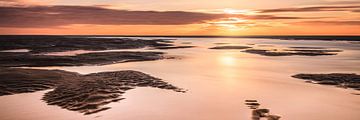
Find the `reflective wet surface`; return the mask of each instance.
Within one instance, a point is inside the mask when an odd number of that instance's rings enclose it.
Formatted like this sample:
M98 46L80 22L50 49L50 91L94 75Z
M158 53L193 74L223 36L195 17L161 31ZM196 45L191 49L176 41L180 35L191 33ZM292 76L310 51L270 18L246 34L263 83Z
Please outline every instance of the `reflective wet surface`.
M32 93L20 94L0 97L0 119L5 120L51 119L58 120L96 119L103 120L115 119L130 120L201 120L250 120L252 112L243 102L249 99L256 99L261 103L261 107L270 109L271 113L275 113L285 120L332 120L336 119L351 120L360 120L360 95L352 95L360 91L307 83L302 80L290 77L299 73L355 73L360 74L360 45L344 41L318 41L257 39L235 38L179 38L174 42L181 44L193 45L198 47L184 49L156 50L165 52L171 56L177 56L181 59L167 59L154 61L123 63L100 66L62 67L43 67L37 69L59 69L76 72L83 74L108 71L129 70L137 70L162 79L172 84L188 90L186 93L179 93L152 88L138 88L131 90L124 94L125 100L109 104L112 109L95 114L85 116L79 113L66 110L56 106L49 106L41 100L44 91ZM208 48L222 45L214 43L228 43L225 45L235 45L266 49L296 47L320 47L343 50L336 55L326 56L263 56L255 54L241 52L241 50L214 50Z

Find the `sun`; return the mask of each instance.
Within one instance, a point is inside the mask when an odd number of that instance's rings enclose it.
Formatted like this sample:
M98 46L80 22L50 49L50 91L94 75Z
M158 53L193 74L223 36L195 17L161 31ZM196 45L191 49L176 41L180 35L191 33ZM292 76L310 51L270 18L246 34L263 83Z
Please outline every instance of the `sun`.
M209 22L209 24L216 26L220 29L224 30L233 31L239 30L243 30L246 25L248 20L246 20L241 18L233 17L229 17L231 18L227 18L215 21Z
M223 8L223 12L226 14L238 14L251 15L255 14L255 12L250 10L242 9L244 10L233 9L229 8L225 8L224 10Z

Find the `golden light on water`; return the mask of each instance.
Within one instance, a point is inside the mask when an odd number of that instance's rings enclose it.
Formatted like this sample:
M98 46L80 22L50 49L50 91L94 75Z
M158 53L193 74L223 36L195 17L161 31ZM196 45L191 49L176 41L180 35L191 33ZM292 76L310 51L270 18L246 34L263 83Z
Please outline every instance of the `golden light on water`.
M244 61L243 61L240 59L238 59L238 54L237 56L236 52L225 52L223 53L217 55L218 66L217 64L218 75L222 78L220 78L224 83L225 86L226 84L226 89L228 90L232 90L239 86L238 82L244 82L238 79L244 77L245 77L249 74L244 74L246 71L243 70L242 67L244 65Z
M232 66L236 65L236 59L234 57L227 55L228 56L223 56L219 58L221 64L225 66Z
M238 63L236 63L236 59L233 55L229 53L226 53L220 56L219 57L219 61L220 65L224 66L228 66L226 67L230 66L234 66Z

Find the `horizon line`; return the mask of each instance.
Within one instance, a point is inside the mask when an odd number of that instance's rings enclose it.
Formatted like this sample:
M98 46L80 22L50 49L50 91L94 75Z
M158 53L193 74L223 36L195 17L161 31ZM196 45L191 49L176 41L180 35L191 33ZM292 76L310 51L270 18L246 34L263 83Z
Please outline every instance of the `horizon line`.
M223 35L0 35L0 37L4 38L9 37L28 37L26 36L33 37L82 37L154 37L183 38L250 38L259 39L263 38L270 39L291 40L326 40L333 41L331 40L344 41L360 41L360 35L240 35L235 36Z
M97 34L93 35L89 34L78 34L80 35L74 34L0 34L0 36L110 36L129 37L360 37L360 35L125 35L107 34L109 35L101 34Z

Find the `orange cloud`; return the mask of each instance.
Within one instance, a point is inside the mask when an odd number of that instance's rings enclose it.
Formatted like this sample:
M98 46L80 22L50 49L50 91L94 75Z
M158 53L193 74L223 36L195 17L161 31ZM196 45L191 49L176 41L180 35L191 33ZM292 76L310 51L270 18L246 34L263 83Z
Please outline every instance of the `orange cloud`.
M203 11L192 12L186 11L156 11L134 10L121 10L105 4L82 6L57 5L23 4L19 1L15 2L10 0L5 0L9 5L1 4L0 0L0 34L111 34L134 35L270 35L275 34L279 35L298 34L360 34L358 15L360 5L324 5L308 7L285 8L265 9L216 9L212 12L207 9Z
M351 11L355 9L360 9L360 5L344 5L342 6L319 6L307 7L291 8L284 8L270 9L266 9L260 10L260 13L267 13L284 12L313 12L330 11Z
M84 24L107 25L174 25L197 24L205 23L208 21L231 17L237 17L246 19L265 20L288 19L310 19L306 17L289 17L269 15L254 15L232 14L216 14L195 12L177 11L137 11L121 10L105 8L94 6L4 6L0 8L1 17L0 22L0 27L56 27L69 25L76 24Z
M320 25L349 25L356 26L360 26L360 21L358 20L349 20L345 21L346 20L342 21L306 21L296 22L292 24L303 25L315 25L313 24Z

